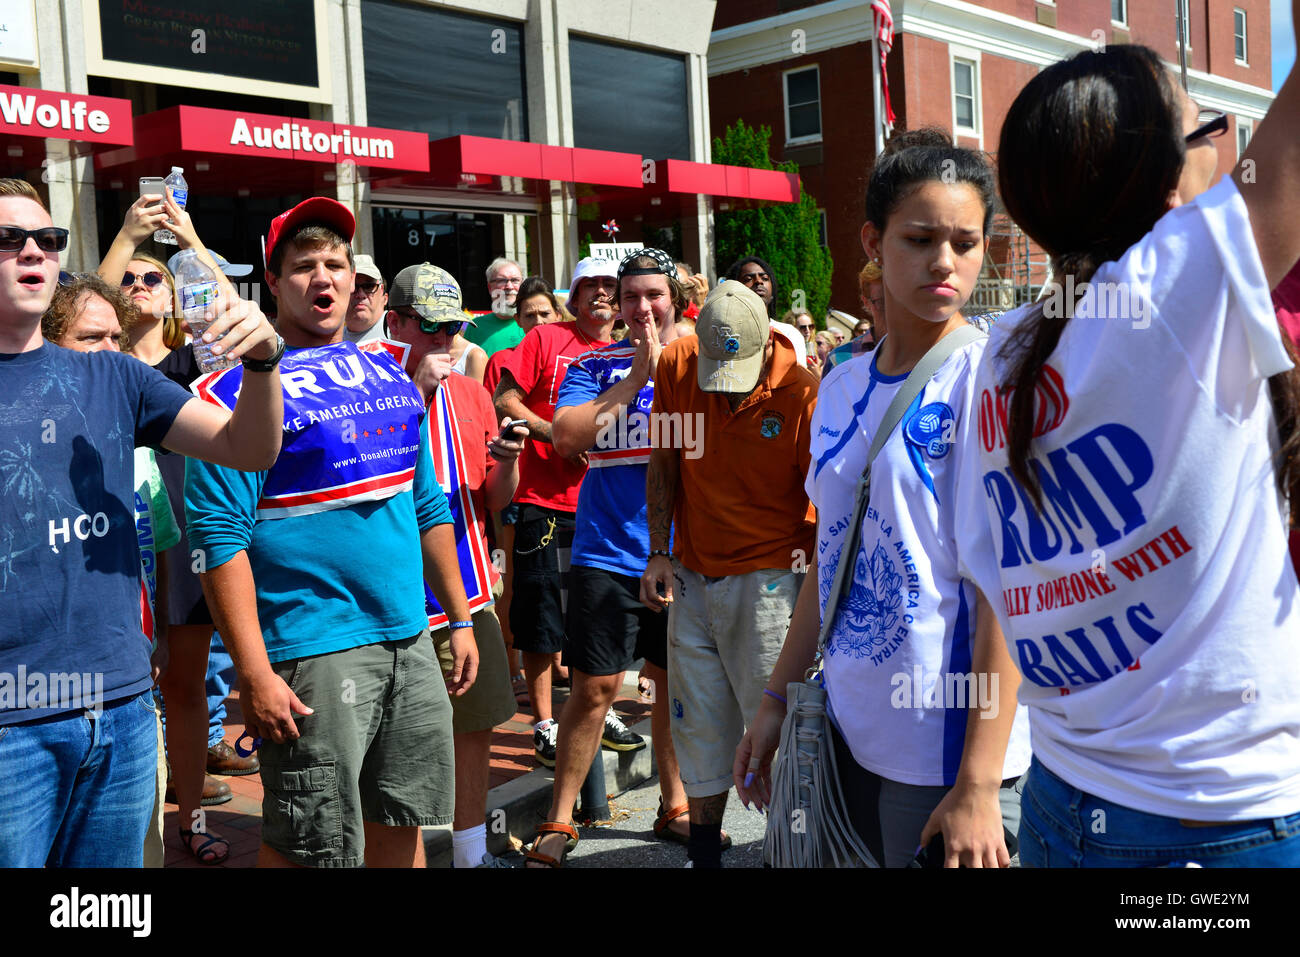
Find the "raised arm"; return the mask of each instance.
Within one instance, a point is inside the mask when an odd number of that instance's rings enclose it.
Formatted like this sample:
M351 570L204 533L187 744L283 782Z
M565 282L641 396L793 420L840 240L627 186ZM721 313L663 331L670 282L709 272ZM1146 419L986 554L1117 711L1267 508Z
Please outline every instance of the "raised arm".
M266 374L245 369L237 403L233 414L194 398L182 407L163 441L163 447L186 456L249 471L269 469L279 455L283 424L283 396L278 367ZM225 337L213 351L222 350L233 356L268 359L276 349L278 337L259 308L252 302L237 300L223 307L203 338L215 339L225 332Z
M1234 170L1233 177L1247 206L1256 243L1270 289L1276 287L1300 259L1300 107L1300 78L1294 65L1263 121L1259 125L1244 154ZM1292 28L1300 39L1300 0L1291 0Z
M160 194L149 194L138 198L126 211L124 222L96 271L112 288L118 288L128 265L135 255L139 245L149 239L153 232L162 226L168 215L163 203L164 197Z
M592 399L579 405L557 408L552 425L552 443L561 456L571 456L593 449L603 425L636 400L640 391L651 378L659 355L662 350L657 332L647 334L643 331L636 341L636 356L628 375L618 383Z

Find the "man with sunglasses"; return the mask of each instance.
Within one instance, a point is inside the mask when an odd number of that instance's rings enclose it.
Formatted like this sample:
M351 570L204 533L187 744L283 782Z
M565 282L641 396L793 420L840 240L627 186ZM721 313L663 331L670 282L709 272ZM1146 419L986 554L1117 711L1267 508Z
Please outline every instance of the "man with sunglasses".
M55 226L34 188L22 180L0 179L0 374L7 410L0 436L0 465L8 489L0 502L0 618L0 805L0 867L35 866L139 867L155 791L156 742L149 649L141 634L140 561L134 515L134 446L151 444L239 469L265 468L279 454L283 414L277 363L282 350L277 336L255 304L227 299L209 329L221 350L254 365L235 410L220 410L200 402L145 364L111 349L87 353L58 348L42 338L41 319L54 293L68 231Z
M388 308L388 294L385 288L382 274L371 255L359 254L355 256L355 281L345 321L345 340L360 344L384 338L385 330L383 320Z
M449 694L461 694L473 684L477 658L446 497L440 493L431 465L425 403L394 357L382 348L371 353L343 340L344 321L354 280L353 213L335 200L314 196L274 219L266 236L266 280L277 302L280 327L292 351L285 359L284 449L268 471L248 476L192 462L187 472L186 501L191 544L205 555L204 587L213 617L239 672L247 734L258 748L265 791L259 867L424 866L420 827L447 823L453 791ZM450 615L453 666L445 684L429 636L423 589L426 580ZM238 368L203 376L194 389L212 401L225 404L241 385Z
M511 685L504 640L494 605L501 592L501 576L489 557L485 521L489 512L508 507L518 482L518 460L525 432L500 433L490 394L479 382L452 369L449 354L454 338L467 325L458 282L446 271L426 263L406 268L395 277L387 321L391 339L410 345L405 367L422 392L429 407L430 450L435 473L453 516L460 571L468 599L479 656L478 677L467 694L452 699L455 764L455 808L452 834L454 867L508 867L487 851L485 817L490 771L491 730L514 716L517 706ZM426 589L428 621L444 672L451 668L448 616Z

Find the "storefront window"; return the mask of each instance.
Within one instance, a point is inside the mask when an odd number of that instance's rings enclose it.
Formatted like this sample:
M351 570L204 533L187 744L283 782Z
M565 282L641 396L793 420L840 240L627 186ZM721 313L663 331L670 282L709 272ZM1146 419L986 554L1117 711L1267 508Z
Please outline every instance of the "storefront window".
M605 43L569 34L569 58L575 147L636 153L653 158L691 159L685 57Z
M407 266L428 262L450 272L461 286L464 307L473 310L487 310L491 308L485 273L487 266L503 249L504 229L503 216L497 213L431 210L377 206L373 208L374 258L390 284L396 273Z
M517 23L451 13L421 5L373 0L365 0L361 6L368 125L426 132L434 139L463 134L514 140L528 139L522 26Z

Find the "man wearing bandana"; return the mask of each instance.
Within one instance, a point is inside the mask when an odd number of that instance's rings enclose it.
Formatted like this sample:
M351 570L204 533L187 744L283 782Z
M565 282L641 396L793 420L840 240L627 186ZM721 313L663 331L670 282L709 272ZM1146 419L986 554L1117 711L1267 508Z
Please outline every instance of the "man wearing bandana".
M463 695L475 679L477 655L447 502L433 476L425 402L396 360L386 352L366 353L344 339L344 321L354 283L353 215L334 200L316 197L275 218L267 235L266 280L277 301L280 329L289 350L282 363L284 435L280 456L268 471L246 474L197 462L188 463L186 501L190 540L201 564L203 586L216 624L239 670L247 733L259 750L265 799L259 866L425 866L421 826L446 824L451 817L453 784L451 708L447 694ZM445 684L429 634L423 585L426 581L450 618L453 666ZM242 368L202 376L192 387L203 400L227 406L240 386Z
M665 346L656 368L653 415L702 417L703 451L694 457L677 448L656 447L651 450L646 485L650 556L641 579L640 600L654 610L668 610L668 667L673 739L690 813L689 856L694 867L720 867L722 816L730 786L735 749L758 708L769 675L779 655L814 544L815 520L803 483L810 464L810 428L819 383L787 341L772 328L763 299L740 282L727 279L710 293L697 321L696 334Z

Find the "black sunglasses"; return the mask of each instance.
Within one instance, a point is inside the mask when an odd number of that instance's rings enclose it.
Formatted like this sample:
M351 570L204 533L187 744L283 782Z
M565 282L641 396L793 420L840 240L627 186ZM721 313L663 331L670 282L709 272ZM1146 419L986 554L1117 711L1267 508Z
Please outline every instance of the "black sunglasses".
M137 277L134 273L128 271L124 273L121 283L121 288L129 288L133 286L138 278L147 288L151 290L155 288L165 280L161 272L153 271L141 274Z
M58 284L61 286L71 286L77 281L91 278L92 274L84 273L75 273L61 270L58 276Z
M1185 142L1189 144L1202 137L1216 138L1226 133L1228 128L1228 114L1221 111L1201 111L1198 117L1199 127L1185 136Z
M357 280L355 284L356 290L365 296L370 297L379 289L381 284L372 280L365 281Z
M69 233L67 229L52 226L29 230L15 226L0 226L0 250L9 251L21 250L26 244L28 237L33 238L40 249L46 252L58 252L67 248Z

